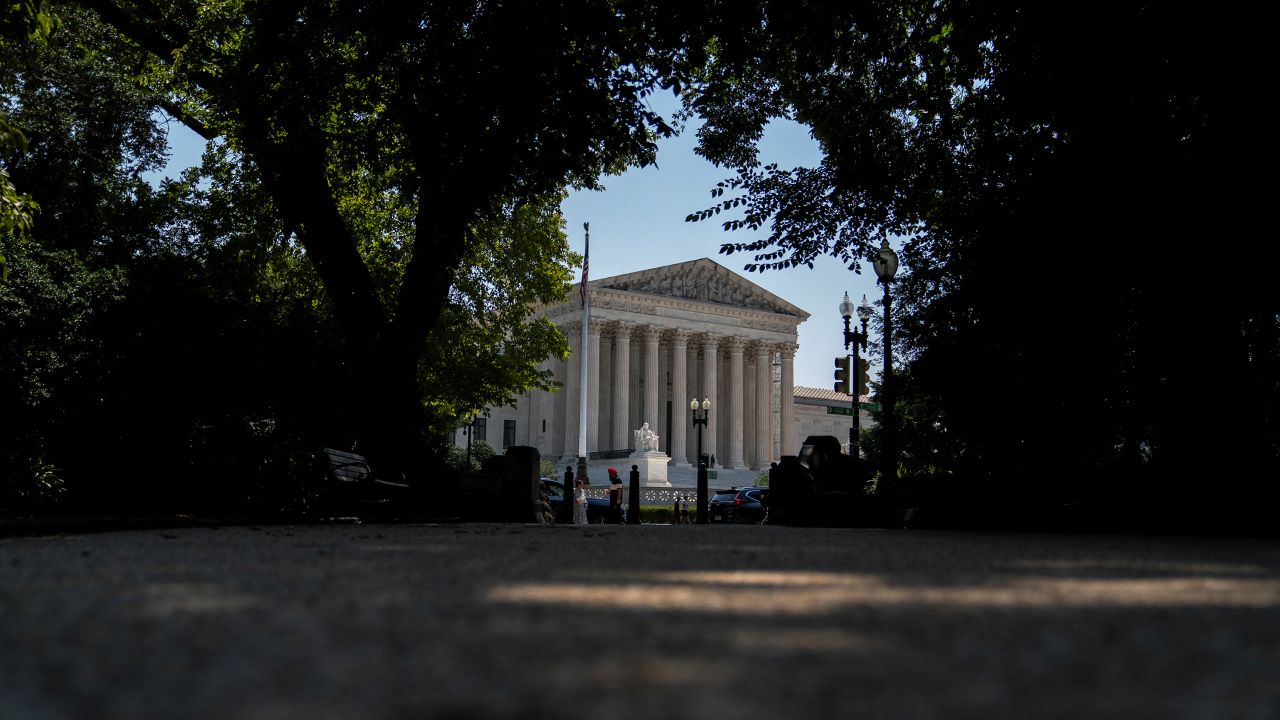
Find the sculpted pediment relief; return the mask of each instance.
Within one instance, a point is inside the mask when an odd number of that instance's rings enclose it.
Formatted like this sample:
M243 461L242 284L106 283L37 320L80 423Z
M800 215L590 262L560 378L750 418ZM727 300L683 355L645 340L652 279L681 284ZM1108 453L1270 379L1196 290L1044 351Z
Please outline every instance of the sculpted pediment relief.
M702 259L604 279L591 284L599 287L637 293L705 302L782 314L807 317L807 313L708 259Z

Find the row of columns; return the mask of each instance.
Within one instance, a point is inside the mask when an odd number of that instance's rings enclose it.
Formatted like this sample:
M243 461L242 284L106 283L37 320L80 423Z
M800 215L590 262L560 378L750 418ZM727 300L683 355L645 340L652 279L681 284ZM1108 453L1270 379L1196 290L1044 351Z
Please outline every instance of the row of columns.
M671 383L672 423L662 444L677 466L687 464L691 449L688 404L694 394L711 399L713 408L703 438L703 453L714 454L721 465L731 469L747 467L748 459L759 469L780 455L795 454L793 397L795 344L745 339L711 333L694 333L686 329L619 321L592 323L587 343L592 361L588 369L588 450L631 447L630 388L632 383L631 348L632 333L638 330L644 344L641 356L644 376L643 421L657 428L668 397L660 373L663 335L669 337ZM563 447L547 449L574 457L577 452L581 374L578 353L574 351L563 365L564 398L563 418ZM610 438L600 439L600 389L601 337L607 326L613 341ZM773 404L772 359L776 351L781 357L780 448L773 448L772 408ZM749 349L755 357L753 436L747 437L746 357ZM718 398L720 350L722 344L728 347L727 397ZM547 398L530 397L530 416L554 417ZM690 393L687 381L690 361L700 370L701 393ZM572 323L564 328L571 349L580 348L581 323ZM718 448L721 416L727 423L728 448ZM749 458L745 451L748 443L755 449Z

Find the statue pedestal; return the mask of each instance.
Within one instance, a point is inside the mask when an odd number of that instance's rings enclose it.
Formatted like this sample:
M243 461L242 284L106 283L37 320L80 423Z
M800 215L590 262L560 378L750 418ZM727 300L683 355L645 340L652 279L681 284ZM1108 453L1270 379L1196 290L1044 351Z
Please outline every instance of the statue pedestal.
M627 458L628 465L637 465L642 486L671 487L667 474L667 466L670 459L665 453L658 451L649 451L651 452L635 453Z

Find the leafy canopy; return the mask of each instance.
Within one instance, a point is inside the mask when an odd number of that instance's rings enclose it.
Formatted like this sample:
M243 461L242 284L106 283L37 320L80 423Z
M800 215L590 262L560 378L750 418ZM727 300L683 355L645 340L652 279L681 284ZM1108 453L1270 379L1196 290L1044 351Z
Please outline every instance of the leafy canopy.
M365 437L402 445L425 430L426 417L405 398L416 398L432 332L444 347L462 317L477 321L451 305L464 294L488 306L466 274L473 263L505 273L480 255L509 251L477 236L519 217L520 210L546 218L548 205L568 185L594 187L601 174L653 161L656 139L673 131L644 99L658 87L678 88L700 61L708 15L703 4L620 2L455 2L419 4L356 0L142 4L91 0L85 2L143 50L140 77L165 94L168 111L208 137L218 137L255 166L288 237L296 237L327 293L352 367L370 405L352 408L352 415L370 419ZM503 380L519 382L532 377L523 370ZM541 335L534 344L540 353L547 345ZM535 271L528 287L542 286ZM545 262L566 256L558 249Z

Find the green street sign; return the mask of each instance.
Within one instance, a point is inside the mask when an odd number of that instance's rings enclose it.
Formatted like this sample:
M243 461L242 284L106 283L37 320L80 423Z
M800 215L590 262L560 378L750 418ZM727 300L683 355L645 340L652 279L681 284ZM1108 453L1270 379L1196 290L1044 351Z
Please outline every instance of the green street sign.
M852 416L852 409L849 407L833 407L829 406L826 408L827 414L838 415Z
M866 403L859 403L859 408L863 410L872 411L880 411L881 407L879 403L864 402Z

